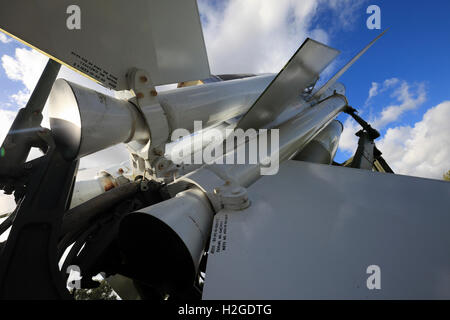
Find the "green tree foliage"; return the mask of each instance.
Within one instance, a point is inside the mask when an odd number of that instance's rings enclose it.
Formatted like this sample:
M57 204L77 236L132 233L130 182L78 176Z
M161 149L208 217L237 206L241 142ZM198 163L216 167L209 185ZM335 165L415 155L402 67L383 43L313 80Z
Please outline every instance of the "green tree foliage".
M446 181L450 181L450 169L448 172L443 175L443 179Z
M111 287L108 284L105 280L101 280L99 288L89 289L81 289L75 290L74 295L75 300L118 300L117 297L118 297Z

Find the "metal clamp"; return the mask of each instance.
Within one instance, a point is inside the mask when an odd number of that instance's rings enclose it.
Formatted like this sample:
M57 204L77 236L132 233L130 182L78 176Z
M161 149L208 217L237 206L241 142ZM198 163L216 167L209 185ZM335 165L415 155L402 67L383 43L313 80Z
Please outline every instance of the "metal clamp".
M169 192L176 193L180 187L185 188L190 185L194 185L201 189L206 195L210 201L216 213L222 209L237 210L235 211L242 210L250 206L250 202L246 188L243 187L231 178L225 178L216 173L213 168L205 166L184 176L169 186Z
M172 172L176 170L176 166L169 160L164 157L165 149L165 145L168 140L170 131L165 112L157 99L157 92L152 82L149 74L143 70L133 68L128 72L127 76L129 88L134 91L136 97L129 101L135 103L145 119L149 129L150 139L145 146L135 142L128 143L127 146L132 155L133 169L136 175L145 175L146 173L156 180L170 181L174 179Z

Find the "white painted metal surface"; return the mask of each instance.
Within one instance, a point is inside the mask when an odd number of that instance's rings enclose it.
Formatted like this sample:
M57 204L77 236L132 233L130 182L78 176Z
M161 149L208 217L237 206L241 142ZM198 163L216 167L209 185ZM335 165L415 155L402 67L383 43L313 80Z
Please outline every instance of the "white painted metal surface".
M142 116L133 104L125 100L120 100L69 82L63 79L57 79L54 84L48 100L49 115L51 128L57 142L64 147L63 152L67 159L79 158L119 143L126 142L133 140L140 141L145 141L149 139L148 129Z
M115 0L62 0L54 1L0 0L0 28L23 41L110 88L118 90L127 89L126 74L131 67L147 70L151 75L154 85L159 85L206 78L210 73L196 1L192 0L135 0L131 1ZM65 23L71 15L66 12L69 5L77 5L80 9L80 29L69 29Z
M288 161L282 166L278 175L263 177L248 189L253 204L245 211L222 211L215 216L210 252L207 265L203 299L450 299L450 255L448 251L450 244L450 184L447 182L293 161ZM381 289L368 290L367 283L369 276L366 272L370 265L380 266Z
M299 97L303 90L312 85L316 82L320 74L336 57L339 53L339 51L311 39L307 39L262 94L246 114L242 118L236 126L245 130L249 128L259 129L273 121L289 106L289 104Z
M235 165L219 164L213 164L206 167L211 169L219 175L230 179L245 187L249 186L259 179L262 173L266 174L276 174L279 164L290 158L293 154L302 149L313 139L341 112L347 104L346 96L336 95L312 107L307 109L279 125L279 142L278 146L272 146L272 132L268 132L267 137L267 155L258 153L257 164L252 164L247 160L246 164ZM229 157L235 161L231 163L237 163L238 152L235 150L225 155L225 158ZM251 142L244 145L246 155L250 155ZM261 139L259 136L251 140Z
M341 134L343 130L343 126L341 122L337 120L334 120L324 129L300 152L294 155L291 159L302 161L325 164L330 164L332 163L338 148Z
M345 96L336 95L301 113L279 126L279 143L277 138L272 142L271 132L266 136L261 134L252 138L246 143L241 144L237 149L226 154L222 159L222 164L218 163L204 166L177 179L172 186L177 191L176 184L193 184L200 188L207 196L213 205L215 212L232 202L234 206L236 201L240 204L234 207L248 206L248 196L243 187L248 187L265 174L276 174L280 163L290 158L296 151L301 150L329 124L334 117L338 115L347 104ZM250 149L259 143L258 139L267 139L267 153L262 155L259 151L253 162L249 162ZM240 151L245 151L245 164L236 164L239 156ZM230 165L229 159L235 165Z
M171 130L178 128L183 128L192 132L194 128L194 121L202 121L203 128L205 128L243 114L249 109L259 96L270 83L276 75L270 74L259 76L214 83L197 86L187 87L159 93L157 97L166 113Z
M207 244L209 232L211 228L213 217L213 213L210 203L203 193L198 188L194 188L178 193L175 197L129 214L122 219L120 227L119 240L123 253L129 263L134 264L144 274L139 277L145 277L153 284L161 281L171 283L170 287L175 286L188 286L193 284L197 273L199 264Z

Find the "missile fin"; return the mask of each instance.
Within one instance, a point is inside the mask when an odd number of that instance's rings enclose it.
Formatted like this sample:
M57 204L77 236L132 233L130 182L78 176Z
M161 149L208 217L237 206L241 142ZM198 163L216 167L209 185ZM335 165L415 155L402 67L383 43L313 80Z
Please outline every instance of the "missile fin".
M240 120L237 127L245 130L249 128L259 129L276 119L289 105L301 93L307 88L316 82L320 74L336 57L339 53L339 51L314 40L307 38L285 66L278 74L258 98L252 106Z

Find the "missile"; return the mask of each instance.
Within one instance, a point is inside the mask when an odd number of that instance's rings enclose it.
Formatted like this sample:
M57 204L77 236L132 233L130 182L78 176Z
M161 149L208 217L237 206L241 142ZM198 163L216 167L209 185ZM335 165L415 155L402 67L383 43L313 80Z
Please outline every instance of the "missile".
M213 218L213 212L210 202L203 192L197 188L192 188L179 194L175 197L125 216L121 223L119 233L119 243L127 264L131 266L135 273L135 278L149 285L171 292L185 289L194 284L199 265L210 234Z
M149 285L165 290L181 290L188 287L194 283L200 261L211 233L211 226L214 214L217 213L209 193L209 187L212 181L210 172L205 175L205 171L211 171L219 177L228 177L241 186L248 187L261 177L261 167L267 166L267 162L284 161L305 147L325 130L324 136L330 135L328 131L336 130L333 120L347 105L347 100L344 95L336 94L318 104L300 113L278 126L280 140L279 147L270 146L267 157L258 158L258 164L231 165L215 164L204 166L179 179L179 182L187 181L191 182L191 188L178 194L173 198L129 214L124 217L120 225L119 242L121 249L126 261L136 273L136 278ZM245 143L247 149L252 142L251 140ZM335 145L333 139L331 150L332 153ZM263 138L259 136L253 139Z
M339 145L339 141L341 134L343 130L343 126L341 122L337 120L334 120L323 130L308 144L301 150L295 154L292 158L292 160L302 161L325 164L331 164L337 151Z
M62 151L65 158L70 159L80 158L119 143L136 140L144 142L149 139L149 133L144 121L136 106L125 100L116 99L62 79L55 81L49 96L48 106L50 126L56 141Z
M150 139L149 130L145 118L153 115L145 114L146 109L140 110L132 100L128 101L114 98L70 82L63 79L57 79L53 85L48 102L50 125L56 141L62 148L67 159L73 159L82 157L120 143L135 141L143 145ZM210 127L245 113L273 78L275 75L263 75L243 79L239 79L191 87L181 88L158 94L158 99L171 130L182 128L194 133L194 121L202 121L203 128Z

